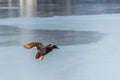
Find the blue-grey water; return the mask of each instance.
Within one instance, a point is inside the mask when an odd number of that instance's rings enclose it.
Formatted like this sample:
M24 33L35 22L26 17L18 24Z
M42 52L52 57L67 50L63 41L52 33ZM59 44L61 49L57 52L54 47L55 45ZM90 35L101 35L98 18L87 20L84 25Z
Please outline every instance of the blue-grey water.
M0 70L1 80L37 80L35 79L44 80L119 80L120 68L120 60L119 56L120 56L119 42L120 38L119 36L120 22L119 24L120 18L120 8L119 4L112 3L108 4L103 3L99 4L82 4L70 5L64 6L66 5L46 4L41 4L37 5L33 3L17 5L9 4L0 4L0 61ZM43 42L44 45L51 43L58 45L60 49L52 51L50 54L46 55L44 61L36 60L34 58L36 51L35 49L26 49L22 46L27 42L31 42L36 41Z
M116 13L120 13L120 8L119 3L92 3L76 4L63 5L51 4L37 4L37 5L33 3L33 4L30 5L30 1L29 4L10 5L6 5L4 3L4 5L2 4L0 8L0 18L15 17L45 17L60 16L65 16L80 15L85 15L100 14L105 14L110 13L108 14Z

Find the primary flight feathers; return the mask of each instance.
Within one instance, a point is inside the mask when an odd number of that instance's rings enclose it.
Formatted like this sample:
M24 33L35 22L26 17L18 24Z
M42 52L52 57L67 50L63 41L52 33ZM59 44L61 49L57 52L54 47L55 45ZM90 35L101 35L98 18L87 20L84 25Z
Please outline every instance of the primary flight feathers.
M40 42L30 42L32 43L28 43L24 45L25 48L30 49L34 47L36 47L38 51L39 50L41 50L39 49L46 47Z

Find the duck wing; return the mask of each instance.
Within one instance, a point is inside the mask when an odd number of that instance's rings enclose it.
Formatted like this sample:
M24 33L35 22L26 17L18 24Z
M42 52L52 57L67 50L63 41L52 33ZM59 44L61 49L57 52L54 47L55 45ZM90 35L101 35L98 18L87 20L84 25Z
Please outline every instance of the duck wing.
M35 44L36 44L37 51L39 51L44 48L46 47L40 42L36 42Z
M24 45L25 48L30 49L34 47L36 47L38 52L40 49L46 47L40 42L30 42L32 43L28 43Z

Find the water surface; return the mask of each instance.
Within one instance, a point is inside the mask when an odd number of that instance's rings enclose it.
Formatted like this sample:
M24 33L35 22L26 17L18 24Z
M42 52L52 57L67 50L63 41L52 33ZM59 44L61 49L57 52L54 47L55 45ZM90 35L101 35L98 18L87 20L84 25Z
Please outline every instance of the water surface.
M15 17L45 17L60 16L65 16L80 15L86 15L101 14L105 14L120 13L120 6L119 6L120 4L118 3L90 3L74 4L76 3L72 4L73 3L66 4L66 2L65 2L61 4L60 3L56 4L58 3L54 4L50 3L51 4L39 4L35 3L35 1L32 2L31 0L29 3L19 3L16 5L11 3L11 5L8 5L2 4L2 6L0 6L0 18Z
M47 30L29 29L21 28L10 26L5 26L1 25L0 28L0 46L19 46L21 45L22 47L24 43L33 42L42 42L46 44L47 44L51 43L56 44L60 46L61 45L72 45L87 44L97 42L101 40L103 36L103 35L104 34L93 31L83 31L67 30Z

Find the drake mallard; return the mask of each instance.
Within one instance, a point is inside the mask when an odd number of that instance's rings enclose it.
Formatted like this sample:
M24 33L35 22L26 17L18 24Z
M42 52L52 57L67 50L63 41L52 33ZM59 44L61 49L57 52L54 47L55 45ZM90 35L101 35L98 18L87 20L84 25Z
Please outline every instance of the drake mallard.
M34 47L36 47L37 53L35 57L35 59L38 59L43 60L45 55L52 51L54 49L59 49L57 46L57 45L50 44L46 46L45 46L40 42L30 42L32 43L28 43L24 45L25 48L30 49Z

